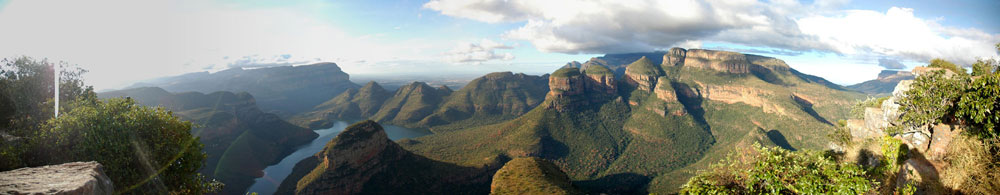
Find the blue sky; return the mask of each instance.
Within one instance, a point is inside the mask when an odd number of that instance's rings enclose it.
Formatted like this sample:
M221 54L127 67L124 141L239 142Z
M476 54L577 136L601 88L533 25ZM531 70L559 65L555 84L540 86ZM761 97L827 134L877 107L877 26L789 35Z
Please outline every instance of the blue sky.
M302 0L298 1L162 0L136 2L124 0L66 1L40 0L0 0L0 25L12 30L0 31L0 55L5 57L23 55L70 62L91 70L84 78L98 89L119 88L140 80L199 71L217 71L234 67L258 67L305 64L322 61L336 62L349 74L477 74L498 71L509 71L539 74L550 72L569 61L582 61L608 53L653 51L675 47L729 50L778 57L800 71L820 76L843 85L873 79L882 68L909 69L933 58L942 58L962 64L971 64L978 57L996 57L995 43L1000 42L1000 1L862 1L828 0L804 1L700 1L678 0L654 1L541 1L519 0L345 1Z

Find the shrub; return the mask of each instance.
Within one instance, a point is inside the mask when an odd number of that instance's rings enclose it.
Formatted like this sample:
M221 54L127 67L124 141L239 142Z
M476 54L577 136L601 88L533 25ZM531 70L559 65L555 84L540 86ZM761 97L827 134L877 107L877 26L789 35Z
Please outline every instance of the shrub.
M969 126L969 133L977 136L983 139L995 138L999 137L996 128L1000 122L1000 102L1000 75L996 74L986 74L970 83L966 92L961 95L957 104L957 109L955 115L961 119Z
M931 60L927 67L941 68L951 70L951 71L960 75L964 75L967 74L965 69L953 63L939 58L936 58Z
M905 93L905 97L899 100L901 116L901 120L906 126L919 127L931 124L944 122L945 116L952 116L954 112L954 105L966 89L966 77L957 76L952 78L946 77L943 70L929 72L929 73L917 77Z
M720 164L715 164L707 171L700 172L681 188L681 193L686 194L861 194L871 191L876 184L866 177L866 171L859 166L848 163L838 163L832 157L820 152L808 150L793 152L778 148L768 148L755 144L753 148L743 156L732 155Z
M146 193L171 191L193 193L204 193L208 186L197 172L207 155L201 151L203 145L189 133L192 126L190 122L183 121L161 108L151 108L139 105L130 99L115 98L106 101L84 102L77 102L74 109L57 118L51 119L43 126L37 141L39 150L35 155L52 164L79 161L96 161L104 165L106 173L113 181L117 192L139 192Z

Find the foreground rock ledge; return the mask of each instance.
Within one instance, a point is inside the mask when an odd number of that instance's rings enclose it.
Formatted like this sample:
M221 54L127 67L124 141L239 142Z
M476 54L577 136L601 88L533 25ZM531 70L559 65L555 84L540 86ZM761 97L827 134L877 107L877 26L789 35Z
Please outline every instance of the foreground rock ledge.
M109 177L104 174L102 165L96 162L93 161L89 162L74 162L57 165L51 165L39 167L22 168L4 172L0 172L0 194L112 194L114 189L113 185Z

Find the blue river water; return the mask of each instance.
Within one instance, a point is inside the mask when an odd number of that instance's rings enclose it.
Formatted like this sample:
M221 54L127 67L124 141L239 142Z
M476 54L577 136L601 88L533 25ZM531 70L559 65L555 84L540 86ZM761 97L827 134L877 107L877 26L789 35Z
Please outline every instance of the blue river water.
M260 194L273 194L282 181L289 175L296 163L322 150L325 145L348 126L353 123L345 121L336 121L332 128L314 130L320 136L308 144L301 147L283 159L277 164L265 168L263 177L255 179L254 183L248 190L248 192L256 192ZM396 140L406 138L412 138L430 134L428 130L414 129L389 125L382 125L388 136L392 140Z

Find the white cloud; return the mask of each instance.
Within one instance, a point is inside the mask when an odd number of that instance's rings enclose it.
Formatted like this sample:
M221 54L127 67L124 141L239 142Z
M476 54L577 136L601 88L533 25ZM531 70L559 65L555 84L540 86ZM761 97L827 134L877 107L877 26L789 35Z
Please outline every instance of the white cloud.
M477 43L466 42L458 44L455 48L444 54L445 61L456 63L480 63L495 60L503 60L507 61L512 60L516 57L510 53L497 53L496 50L501 49L513 49L513 47L508 45L487 39L484 39Z
M444 50L427 41L416 39L387 41L381 36L352 35L319 16L317 8L328 2L316 1L305 1L298 5L261 7L211 1L189 0L163 0L147 1L113 0L72 1L31 0L9 2L0 12L0 25L5 29L0 32L0 57L23 55L67 61L91 71L84 76L87 83L101 89L123 87L135 81L208 69L219 70L231 66L266 65L268 60L277 63L313 62L318 60L336 60L345 71L365 70L364 66L350 63L361 60L372 63L382 60L413 60L432 59L434 54ZM284 62L274 60L284 54L294 54Z
M816 16L806 17L798 20L799 25L804 33L816 36L824 43L831 46L834 52L849 55L880 55L891 56L913 61L928 61L932 58L942 58L962 64L968 65L973 63L977 57L993 57L997 54L993 45L1000 41L1000 34L992 35L976 29L961 29L943 26L932 20L927 20L915 17L912 9L892 7L886 12L882 12L863 10L848 10L834 16Z
M936 21L914 17L912 9L892 8L885 12L865 10L837 10L847 2L843 0L815 1L807 6L791 0L758 1L752 0L723 1L665 0L616 1L612 0L559 0L545 1L523 0L433 0L423 6L446 15L492 23L503 22L523 22L524 25L503 34L505 38L530 41L539 51L566 53L615 53L649 51L677 46L700 45L702 41L731 43L749 46L773 48L798 52L814 51L831 52L851 58L864 58L874 62L877 57L889 57L910 61L924 61L937 57L969 65L977 57L996 56L993 44L1000 41L1000 34L991 34L975 29L959 29L940 25Z

